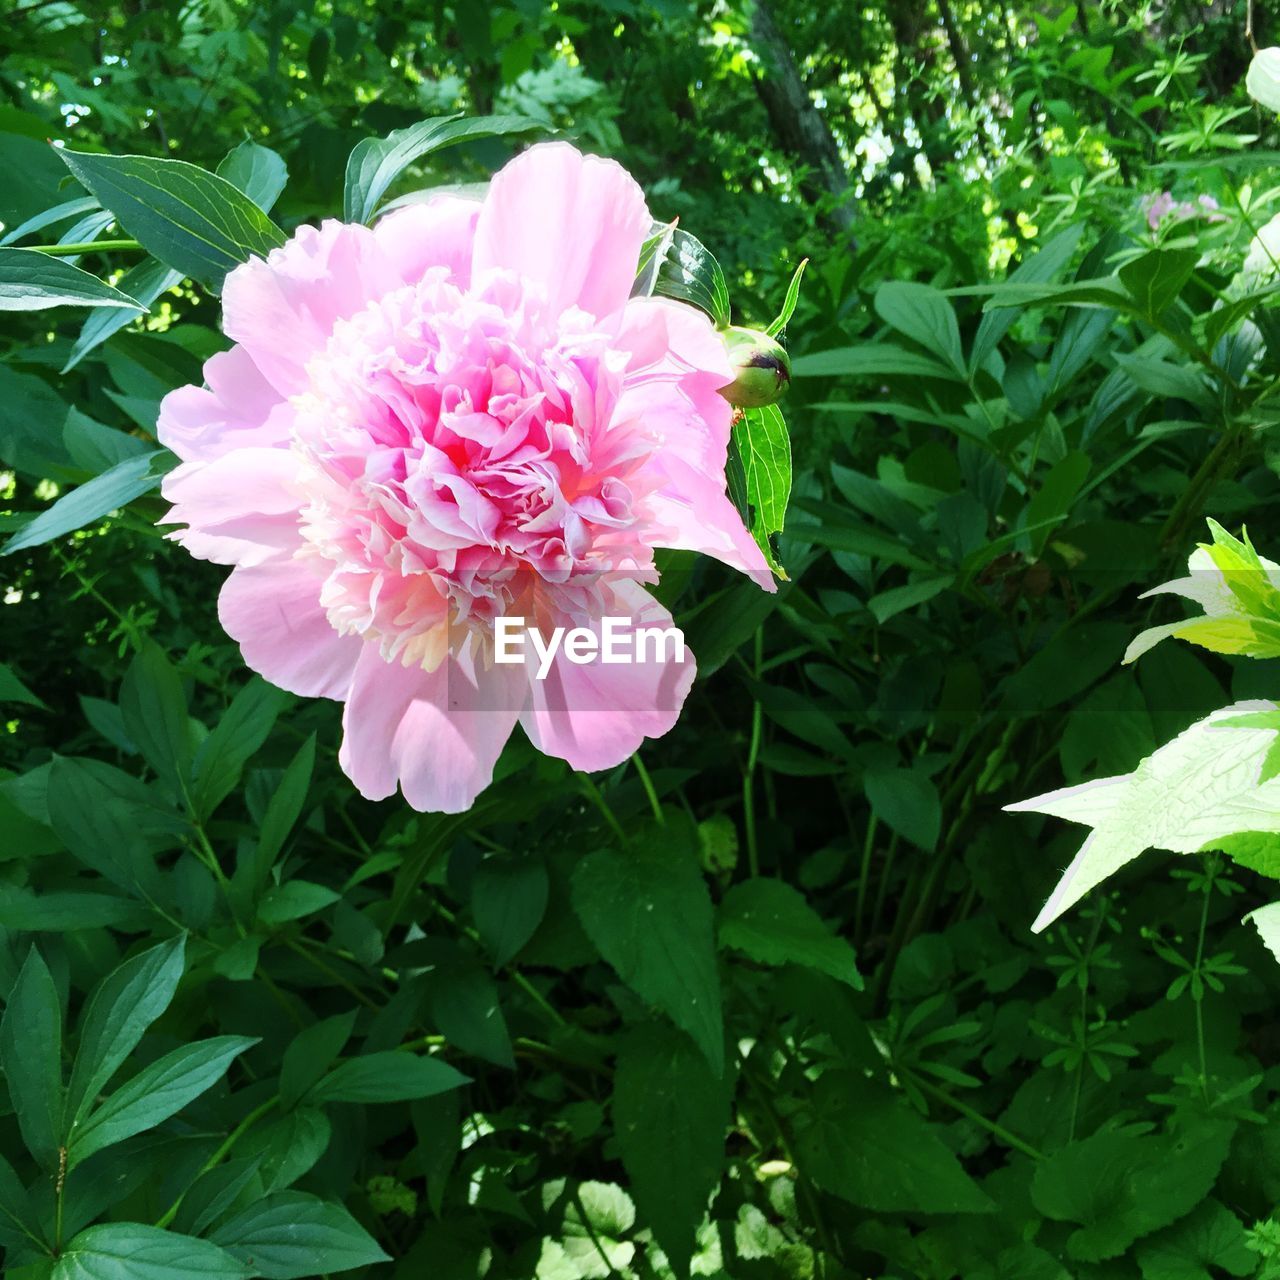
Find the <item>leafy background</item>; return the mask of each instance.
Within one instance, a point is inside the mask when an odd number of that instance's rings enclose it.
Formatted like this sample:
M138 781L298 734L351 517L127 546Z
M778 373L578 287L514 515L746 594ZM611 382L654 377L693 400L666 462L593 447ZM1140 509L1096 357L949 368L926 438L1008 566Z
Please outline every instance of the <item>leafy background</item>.
M1276 553L1275 260L1254 238L1277 210L1275 125L1244 98L1247 5L894 1L881 5L610 0L609 4L33 0L3 13L0 220L18 245L101 243L69 259L153 306L140 322L126 309L6 314L0 357L4 732L0 739L0 1061L9 1095L0 1126L0 1232L9 1276L146 1280L169 1276L646 1277L1194 1278L1280 1274L1279 973L1241 917L1274 891L1220 856L1145 857L1042 938L1028 928L1080 835L1000 806L1057 785L1121 771L1228 698L1275 694L1269 668L1166 644L1126 669L1118 658L1141 626L1181 615L1139 591L1174 575L1211 514ZM221 172L264 207L263 241L341 210L348 156L362 140L452 112L517 114L624 162L645 186L655 215L696 232L724 264L738 321L767 322L801 258L811 259L789 340L795 492L778 551L791 579L774 598L708 564L673 564L666 584L703 672L677 730L613 774L587 779L515 741L471 814L444 818L362 801L336 767L339 708L290 698L249 676L215 620L220 573L160 540L152 439L158 399L224 345L211 289L110 242L125 238L48 146L179 159ZM414 162L387 194L485 178L522 139L472 139ZM92 480L118 464L110 519ZM1258 39L1280 36L1280 15L1255 5Z

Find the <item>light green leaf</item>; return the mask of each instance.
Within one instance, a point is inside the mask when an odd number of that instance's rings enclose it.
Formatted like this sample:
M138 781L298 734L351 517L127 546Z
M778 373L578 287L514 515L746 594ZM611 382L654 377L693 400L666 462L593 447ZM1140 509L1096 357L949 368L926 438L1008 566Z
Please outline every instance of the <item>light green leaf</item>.
M1121 280L1135 300L1142 313L1150 319L1156 319L1172 305L1199 261L1200 253L1198 248L1180 249L1152 249L1121 267L1118 273Z
M638 995L661 1010L693 1037L718 1077L724 1070L724 1031L713 932L713 912L709 893L699 869L696 832L682 815L663 828L648 828L628 848L600 850L584 857L575 869L571 884L573 905L585 931L602 956Z
M183 161L135 156L97 155L64 150L58 153L73 173L115 216L125 230L159 260L216 290L227 273L253 256L263 256L284 243L284 235L260 208L229 181Z
M429 1097L469 1084L469 1078L438 1058L401 1051L387 1051L363 1055L341 1063L331 1071L311 1090L308 1099L311 1103L344 1102L376 1103L385 1102L400 1102Z
M685 1035L661 1022L650 1022L633 1028L619 1051L614 1080L612 1111L618 1145L637 1207L680 1276L687 1274L696 1230L706 1213L709 1197L719 1181L729 1118L729 1098L725 1083L712 1075L705 1058Z
M302 1280L320 1274L340 1272L391 1260L378 1244L345 1208L304 1193L284 1191L258 1200L210 1233L212 1242L243 1261L253 1274L272 1280Z
M1268 904L1250 913L1246 918L1255 926L1261 939L1276 959L1280 962L1280 902Z
M710 316L717 328L725 328L730 322L730 307L728 290L723 272L717 260L695 236L677 227L672 234L671 242L658 270L654 291L658 295L670 297L693 304Z
M234 1059L258 1041L252 1037L222 1036L184 1045L150 1064L101 1103L81 1125L71 1130L68 1143L68 1168L72 1168L100 1150L157 1126L214 1085L224 1075Z
M133 266L119 281L120 290L143 306L148 308L162 295L175 287L185 278L182 272L174 271L158 259L149 258ZM95 311L88 316L61 372L65 374L79 363L86 355L136 318L131 311L102 309Z
M801 964L824 973L859 990L863 987L852 945L832 933L799 892L781 880L757 877L732 886L718 908L720 946L739 951L767 965Z
M56 257L34 250L5 247L0 249L0 311L32 311L64 306L123 308L136 312L145 312L147 307L128 295L106 284L90 273Z
M1277 735L1274 729L1233 727L1224 722L1245 713L1278 708L1271 702L1241 702L1212 713L1146 758L1134 772L1061 789L1007 807L1010 811L1042 813L1087 825L1094 829L1031 927L1039 932L1093 888L1150 847L1184 853L1197 852L1224 837L1247 831L1280 832L1280 777L1259 783L1264 761Z
M775 337L783 331L793 315L797 305L801 281L809 260L807 257L801 261L793 275L785 297L783 306L779 314L768 326L765 332L771 337Z
M175 1280L180 1276L184 1280L245 1280L254 1273L239 1259L207 1240L163 1230L150 1225L115 1222L93 1226L75 1236L65 1247L54 1267L51 1280Z
M743 410L732 427L732 443L742 463L745 493L752 511L750 531L774 573L785 581L787 576L775 557L771 538L783 529L792 483L792 463L789 433L781 410L775 405Z
M389 186L408 165L428 154L463 141L522 133L546 127L538 122L524 117L509 115L464 118L457 116L425 120L407 128L393 131L384 139L365 139L355 146L347 163L344 194L344 219L349 222L368 222Z
M46 543L102 518L158 485L162 477L153 471L152 462L165 456L165 451L156 450L127 459L62 496L50 507L38 515L6 542L0 554L5 555Z
M839 377L843 376L873 378L888 377L931 378L955 381L960 377L954 370L929 356L906 350L891 343L871 342L854 347L841 348L798 356L792 359L792 378L815 377Z
M18 1126L28 1150L42 1166L56 1168L65 1107L61 1060L62 1012L59 996L51 974L36 946L31 946L9 997L0 1024L0 1061Z
M287 183L288 173L284 160L273 150L247 139L233 149L218 166L217 173L246 195L265 213L269 213Z

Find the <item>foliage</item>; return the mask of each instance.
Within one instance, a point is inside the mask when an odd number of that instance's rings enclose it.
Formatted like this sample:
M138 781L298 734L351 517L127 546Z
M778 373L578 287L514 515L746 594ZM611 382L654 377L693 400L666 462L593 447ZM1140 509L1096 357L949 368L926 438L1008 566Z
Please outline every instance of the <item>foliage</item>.
M1251 547L1278 547L1275 121L1245 98L1245 7L903 3L869 6L645 0L589 5L30 1L0 5L13 36L3 61L0 406L4 552L0 850L0 1242L13 1277L382 1276L1082 1277L1272 1276L1280 1258L1280 1109L1273 1024L1280 974L1247 914L1269 938L1274 815L1198 834L1202 810L1158 772L1227 704L1273 698L1274 583ZM787 579L773 597L708 563L672 556L662 583L702 673L676 730L612 774L586 778L514 741L472 812L448 817L362 801L337 768L338 710L251 680L215 618L219 570L181 557L159 534L157 402L222 347L215 290L227 268L324 216L371 217L426 188L480 183L525 140L510 121L618 156L650 194L658 286L787 342L791 441L763 408L740 421L735 492ZM1099 777L1157 781L1118 844L1135 858L1039 936L1029 930L1080 833L1006 804ZM1140 590L1173 574L1208 515L1219 582L1190 621ZM1275 768L1269 713L1222 729L1243 747L1248 786ZM1161 645L1121 665L1143 625L1211 645Z

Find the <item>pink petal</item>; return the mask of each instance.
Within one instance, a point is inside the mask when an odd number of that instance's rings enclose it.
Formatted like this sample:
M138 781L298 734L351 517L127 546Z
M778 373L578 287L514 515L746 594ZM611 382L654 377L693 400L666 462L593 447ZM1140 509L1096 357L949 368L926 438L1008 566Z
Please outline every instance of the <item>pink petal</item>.
M425 203L406 206L392 212L380 220L374 228L374 237L389 260L394 264L405 283L416 283L430 267L447 266L456 285L463 289L469 288L473 247L477 221L481 206L479 202L442 194Z
M375 648L367 646L359 661L344 716L344 736L339 759L344 770L367 799L382 799L394 794L398 782L406 801L416 810L451 813L465 812L492 779L494 765L513 729L526 695L520 668L475 669L468 652L445 661L434 672L384 661Z
M235 347L212 356L204 365L205 387L185 386L168 393L161 402L157 431L159 441L184 461L215 458L231 450L247 446L273 446L287 441L292 412L277 391L268 383L245 350Z
M245 348L271 385L285 397L307 388L305 368L311 358L324 349L337 324L403 283L402 277L369 228L330 220L318 227L303 226L286 245L272 251L265 260L255 257L226 276L223 294L224 332Z
M642 190L617 162L584 156L567 143L536 144L507 165L493 178L477 224L473 269L476 277L491 269L505 269L542 286L554 313L575 305L599 318L612 314L626 303L635 277L641 246L652 224Z
M715 480L674 458L667 458L661 462L669 477L669 484L647 496L643 505L651 522L644 537L650 545L694 551L711 556L751 577L763 589L771 593L777 589L774 577L759 547L745 526L738 511L727 495L723 481Z
M697 664L687 651L683 662L676 661L668 649L665 661L654 660L651 648L646 662L606 665L598 659L584 666L569 662L561 649L544 681L528 677L533 698L520 720L533 745L544 753L562 758L577 770L591 771L613 767L629 757L646 738L661 737L674 726L694 678ZM667 628L673 625L670 613L637 584L623 581L606 590L607 615L632 618L636 626ZM599 622L591 628L599 637Z
M358 636L335 632L319 602L323 579L306 560L278 558L236 568L221 589L218 605L220 624L239 643L246 664L276 686L301 696L326 697L340 700L346 697L364 644Z
M189 527L169 535L199 558L223 564L253 564L283 552L290 554L302 544L299 529L299 500L295 486L298 460L291 450L268 448L243 448L211 460L184 463L166 476L162 484L162 495L174 505L161 523L182 523Z
M718 391L733 380L726 348L707 316L691 306L663 298L637 299L628 301L614 346L631 354L613 417L615 425L635 421L656 436L664 453L674 452L708 474L723 475L734 410Z

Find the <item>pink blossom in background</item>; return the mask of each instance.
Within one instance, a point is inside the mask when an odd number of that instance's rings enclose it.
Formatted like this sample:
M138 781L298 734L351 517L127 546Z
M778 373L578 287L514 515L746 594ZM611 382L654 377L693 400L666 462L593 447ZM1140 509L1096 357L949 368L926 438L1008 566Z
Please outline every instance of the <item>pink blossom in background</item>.
M576 666L559 656L543 682L528 668L493 663L493 619L518 614L541 626L592 626L608 615L666 628L671 616L641 585L655 581L654 547L691 549L716 557L774 589L765 561L726 494L725 468L732 410L718 392L732 377L723 342L702 312L673 300L628 297L651 220L641 189L621 167L556 142L533 147L496 174L483 203L445 195L392 212L372 229L333 221L300 230L287 245L236 269L224 282L224 329L236 345L205 363L205 386L178 388L162 404L158 436L182 461L163 483L177 540L198 557L234 567L219 596L219 617L252 668L289 692L345 701L341 764L365 797L385 798L399 788L415 809L459 812L473 804L518 720L534 746L585 771L611 767L674 725L694 676L693 659Z

